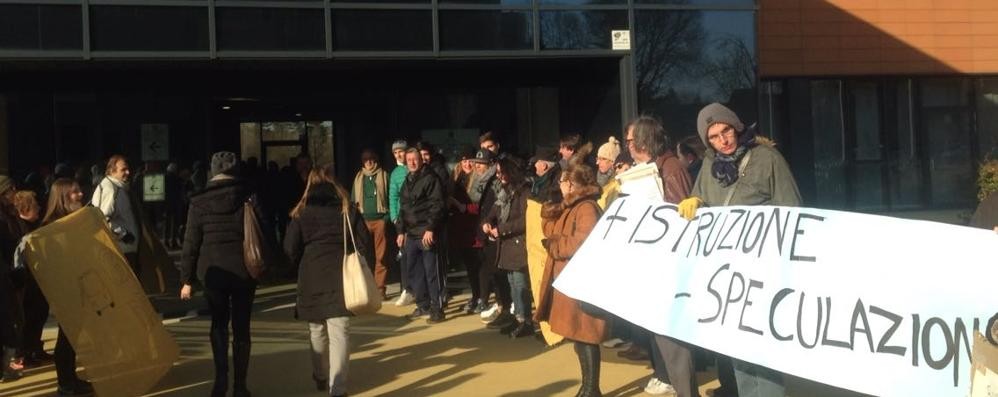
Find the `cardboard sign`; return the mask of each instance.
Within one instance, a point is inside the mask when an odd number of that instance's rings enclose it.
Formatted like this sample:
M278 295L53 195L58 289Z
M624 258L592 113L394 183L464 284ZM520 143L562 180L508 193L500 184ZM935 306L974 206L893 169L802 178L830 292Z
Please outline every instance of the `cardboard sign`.
M851 390L879 396L965 396L970 386L971 343L974 330L983 329L995 312L993 289L998 269L990 264L998 255L998 235L991 231L937 223L816 209L763 206L740 206L700 209L692 222L678 216L676 205L627 196L612 203L590 235L557 280L554 286L570 297L596 305L646 329L786 373Z
M998 397L998 346L990 344L982 334L978 332L974 335L973 359L971 381L971 390L970 397Z
M161 380L179 356L179 348L165 329L108 230L102 213L94 207L86 207L28 235L25 253L28 265L50 305L51 311L76 351L78 364L83 367L99 396L133 396L145 394Z

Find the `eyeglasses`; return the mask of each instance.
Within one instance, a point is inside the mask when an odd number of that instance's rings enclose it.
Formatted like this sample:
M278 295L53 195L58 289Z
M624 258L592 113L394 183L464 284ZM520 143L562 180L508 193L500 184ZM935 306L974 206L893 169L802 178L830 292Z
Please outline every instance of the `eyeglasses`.
M729 126L725 128L717 134L708 136L708 141L712 143L719 143L722 137L723 136L727 138L731 138L735 136L735 131L733 127Z

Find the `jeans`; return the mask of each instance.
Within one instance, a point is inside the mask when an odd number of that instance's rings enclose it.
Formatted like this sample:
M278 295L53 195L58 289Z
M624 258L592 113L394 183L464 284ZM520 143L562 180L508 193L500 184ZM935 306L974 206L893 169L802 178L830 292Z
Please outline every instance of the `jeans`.
M442 310L441 293L441 284L437 259L436 245L424 249L421 239L407 238L404 245L405 257L408 266L409 284L411 291L414 295L417 306L424 310Z
M532 315L531 307L532 303L532 296L529 277L527 271L508 271L507 276L511 291L511 297L514 308L514 314L518 321L531 323Z
M313 366L313 378L317 380L328 380L329 395L345 395L346 391L349 356L349 317L332 317L320 323L309 322L309 326L311 349L311 358Z
M786 395L782 373L773 370L762 366L732 358L739 396L746 397L781 397Z

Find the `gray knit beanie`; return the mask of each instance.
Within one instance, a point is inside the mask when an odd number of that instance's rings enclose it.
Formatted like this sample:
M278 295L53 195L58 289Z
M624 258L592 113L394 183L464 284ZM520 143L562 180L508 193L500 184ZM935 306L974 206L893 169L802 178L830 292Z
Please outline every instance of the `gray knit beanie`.
M707 147L711 147L707 138L707 132L710 126L717 123L724 123L730 125L739 133L745 129L744 125L737 115L730 109L719 103L711 103L703 108L699 113L697 121L698 132L702 140Z
M397 150L405 150L409 147L408 146L407 142L404 140L395 140L397 141L393 142L391 148L392 152L396 151Z
M216 153L212 156L210 166L211 176L213 177L220 174L226 174L231 175L231 173L236 166L238 162L236 155L231 152L223 151Z

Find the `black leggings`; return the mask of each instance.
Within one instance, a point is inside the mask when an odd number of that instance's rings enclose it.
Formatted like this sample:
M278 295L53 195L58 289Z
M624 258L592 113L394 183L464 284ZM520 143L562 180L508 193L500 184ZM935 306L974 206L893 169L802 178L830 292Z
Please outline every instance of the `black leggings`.
M58 330L58 334L54 354L54 360L57 376L57 382L59 386L71 390L75 388L79 380L76 374L76 353L73 347L70 343L64 331L60 326Z
M204 295L211 312L211 322L210 339L216 372L216 376L224 376L228 371L228 354L229 326L231 321L233 345L250 345L250 318L252 306L255 295L255 284L252 280L242 279L233 274L211 266L205 277L205 288Z
M496 263L498 246L495 244L487 244L481 251L481 259L479 273L479 289L480 299L487 302L490 293L494 290L498 304L508 310L511 302L510 286L505 273L498 268Z

